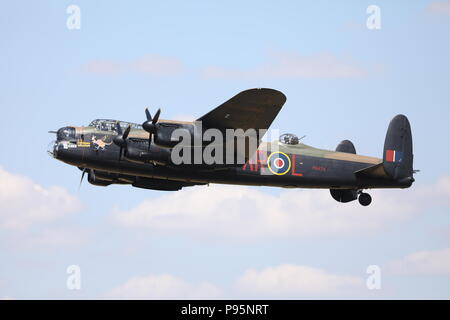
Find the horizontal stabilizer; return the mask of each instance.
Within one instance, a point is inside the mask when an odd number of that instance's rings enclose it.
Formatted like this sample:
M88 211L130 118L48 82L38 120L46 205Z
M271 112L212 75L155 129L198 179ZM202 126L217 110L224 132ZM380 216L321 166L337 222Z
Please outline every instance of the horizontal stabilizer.
M379 164L360 170L356 171L355 175L360 178L389 178L389 176L386 172L384 168L383 163L379 163Z

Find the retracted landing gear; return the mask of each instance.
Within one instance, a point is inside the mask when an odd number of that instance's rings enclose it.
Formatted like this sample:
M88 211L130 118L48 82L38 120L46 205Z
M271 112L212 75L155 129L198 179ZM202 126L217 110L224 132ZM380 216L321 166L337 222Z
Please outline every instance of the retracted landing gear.
M371 196L367 193L360 191L359 194L358 200L361 205L363 206L367 206L371 204L372 200Z

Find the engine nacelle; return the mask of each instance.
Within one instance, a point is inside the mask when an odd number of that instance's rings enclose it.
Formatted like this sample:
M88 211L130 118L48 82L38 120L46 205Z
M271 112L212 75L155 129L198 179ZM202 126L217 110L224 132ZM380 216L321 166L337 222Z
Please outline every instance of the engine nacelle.
M129 160L134 162L141 163L155 162L161 165L171 164L171 149L155 147L152 145L149 151L147 150L129 147L125 156Z
M189 134L192 138L193 134L193 129L192 125L185 125L173 123L157 123L157 130L154 136L154 143L158 146L165 148L172 148L179 143L183 139L178 139L174 138L174 130L185 130L185 134Z
M349 189L330 189L330 193L331 195L336 201L344 203L350 202L356 200L358 196L357 194L357 190Z
M107 186L111 184L130 184L134 182L135 181L135 177L120 175L113 173L104 172L102 171L90 170L88 174L88 182L94 185L99 186Z
M88 182L96 186L107 186L111 184L112 184L112 180L99 179L93 170L90 170L88 174Z

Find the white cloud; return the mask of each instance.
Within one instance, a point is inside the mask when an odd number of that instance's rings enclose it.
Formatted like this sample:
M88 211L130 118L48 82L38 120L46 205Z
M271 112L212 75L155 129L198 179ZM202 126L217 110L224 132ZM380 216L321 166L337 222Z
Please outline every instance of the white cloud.
M153 275L131 278L123 284L111 290L106 296L106 298L113 299L217 299L221 294L221 290L207 282L203 282L197 285L194 285L172 275L166 274L160 275Z
M95 60L87 63L83 66L83 70L89 73L101 74L106 75L111 75L119 73L119 72L123 71L123 66L119 63L109 60Z
M428 6L426 10L431 13L433 14L442 15L450 15L450 1L432 1Z
M240 79L245 78L249 79L262 78L311 78L324 79L347 78L357 78L367 76L368 70L348 57L341 57L328 53L320 53L309 55L305 55L295 52L273 51L268 51L266 62L253 68L245 69L231 69L218 66L208 66L200 70L195 70L204 77L210 79L219 78ZM182 61L176 58L154 54L149 54L133 60L123 61L117 61L104 59L94 60L89 62L82 66L82 70L89 73L108 75L114 75L123 73L134 72L147 74L157 76L172 76L184 72L186 68Z
M423 188L420 192L425 193L426 198L430 197L432 199L439 200L440 203L448 204L450 200L450 176L443 176L438 179L438 180L436 184L430 188Z
M180 73L185 69L183 64L178 58L169 57L153 54L149 54L133 60L124 62L108 60L96 60L86 63L82 68L85 72L106 75L112 75L127 72L134 72L147 74L157 76L175 75Z
M269 267L259 271L252 269L246 271L238 281L237 286L239 292L246 294L250 294L257 297L276 298L303 298L311 296L315 297L320 296L343 296L351 294L356 294L365 290L365 283L362 278L352 276L332 274L320 269L300 265L284 264L273 267Z
M386 271L391 274L410 275L426 274L429 275L450 275L450 248L433 251L423 251L417 252L391 262L386 265Z
M56 186L45 188L35 183L29 178L11 174L0 167L0 197L1 208L0 213L0 228L11 230L16 230L25 229L34 224L52 221L59 219L67 215L80 209L81 205L77 198L71 195L64 189Z
M449 206L450 192L450 177L444 175L435 184L418 186L403 190L370 190L374 202L368 207L361 207L357 201L345 204L339 203L332 199L328 190L285 189L276 194L264 192L255 187L217 185L190 187L177 192L165 194L157 198L146 200L134 208L127 210L114 209L114 220L123 227L151 229L151 234L185 234L197 237L213 237L249 239L276 237L334 236L338 235L347 236L375 233L410 218L420 210L438 205Z
M375 232L396 222L405 220L418 209L408 198L413 195L413 190L396 190L371 192L374 199L371 206L362 208L357 201L345 204L336 202L331 197L328 190L283 190L277 195L270 194L251 187L214 185L209 187L192 187L154 199L146 200L136 207L125 211L116 210L114 214L115 219L121 226L136 228L148 228L152 233L178 234L183 233L195 236L238 238L297 237L322 235L323 236L364 234Z
M48 248L64 246L64 247L73 246L82 246L88 242L92 235L86 229L75 227L51 227L50 226L43 228L37 228L37 230L29 230L24 233L15 233L14 237L9 236L15 244L16 249L19 246L26 248Z
M174 75L182 72L184 67L181 61L175 58L170 57L166 57L158 55L146 55L131 63L131 67L134 71L139 72L157 75Z
M243 70L229 69L213 66L206 68L203 72L203 76L207 78L297 78L313 78L322 79L345 78L356 78L365 76L368 72L350 59L338 57L332 54L326 53L310 55L304 55L293 52L286 52L270 51L268 54L268 61L252 69Z
M351 295L358 296L366 292L364 279L354 276L333 274L320 269L300 265L284 264L259 270L249 269L236 279L231 287L227 290L218 287L208 282L202 282L198 284L193 284L169 274L153 275L134 277L128 280L123 284L111 290L104 297L108 299L218 299L226 296L250 298L296 298L319 297L343 297Z

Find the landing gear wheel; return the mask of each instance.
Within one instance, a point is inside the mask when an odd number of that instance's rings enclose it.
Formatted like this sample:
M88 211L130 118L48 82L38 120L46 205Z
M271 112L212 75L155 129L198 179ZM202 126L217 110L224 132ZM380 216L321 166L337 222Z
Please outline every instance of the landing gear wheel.
M367 206L371 204L372 199L370 195L367 193L360 193L359 197L358 198L359 203L363 206Z

